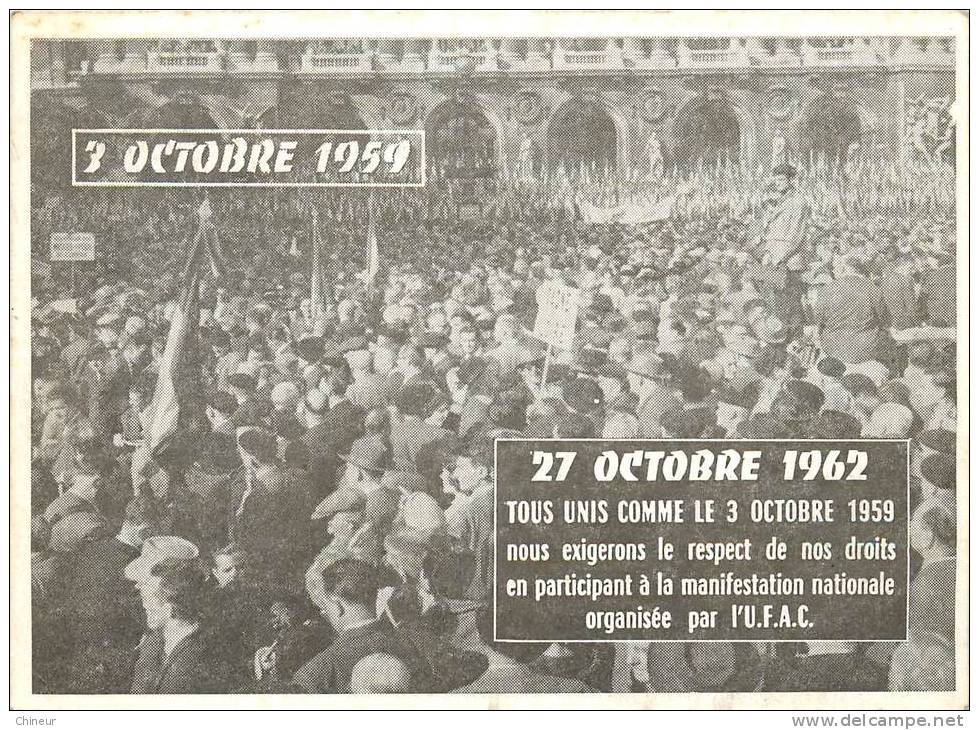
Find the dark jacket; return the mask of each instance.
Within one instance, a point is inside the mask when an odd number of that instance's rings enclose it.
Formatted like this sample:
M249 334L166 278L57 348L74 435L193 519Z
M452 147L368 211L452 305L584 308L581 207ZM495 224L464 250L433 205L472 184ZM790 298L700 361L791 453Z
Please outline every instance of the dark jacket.
M416 691L424 691L423 680L428 672L421 657L394 634L386 623L376 621L340 632L329 647L302 666L295 674L294 683L308 693L349 693L352 670L360 659L378 653L388 654L399 658L410 668Z
M219 660L213 660L214 654L205 639L203 632L198 630L183 639L167 657L163 655L163 631L158 631L145 635L138 651L130 693L135 694L195 694L224 692L228 690L227 672Z
M888 326L888 314L881 290L869 279L857 277L846 277L826 286L814 308L814 313L823 349L827 356L834 357L845 363L857 364L871 360L878 360L882 349L886 344L885 330Z

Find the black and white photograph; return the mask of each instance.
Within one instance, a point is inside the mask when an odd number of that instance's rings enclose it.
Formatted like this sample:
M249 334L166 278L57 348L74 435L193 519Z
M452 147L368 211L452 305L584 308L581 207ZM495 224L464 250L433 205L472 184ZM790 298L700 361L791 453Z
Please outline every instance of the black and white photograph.
M264 12L269 28L228 11L181 15L138 12L12 13L11 446L12 709L95 707L99 697L130 707L175 707L205 695L214 707L283 707L306 696L370 695L388 708L460 694L473 709L524 695L572 695L546 706L667 707L965 709L968 705L968 399L956 380L967 371L968 12L821 13L734 13L625 13L617 33L601 33L614 11L499 11L482 26L476 11L426 14L404 34L353 12L331 32L331 13Z

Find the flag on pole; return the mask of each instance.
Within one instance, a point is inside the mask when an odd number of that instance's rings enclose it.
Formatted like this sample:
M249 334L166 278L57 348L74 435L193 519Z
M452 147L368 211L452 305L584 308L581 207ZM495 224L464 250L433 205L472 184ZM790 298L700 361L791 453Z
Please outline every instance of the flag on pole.
M374 210L374 206L373 189L368 196L368 229L367 246L365 279L368 284L374 284L380 269L380 262L379 247L376 228L376 216Z
M149 453L154 456L160 455L177 432L180 418L180 401L177 384L181 381L181 370L188 344L196 334L199 324L199 309L200 259L211 224L210 217L210 207L206 201L199 210L198 228L192 243L183 275L181 295L172 319L160 365L154 394L150 408L149 426L146 439Z
M310 307L310 316L313 336L321 336L325 328L327 318L326 293L323 271L320 230L319 225L317 208L313 205L312 210L311 237L312 261Z

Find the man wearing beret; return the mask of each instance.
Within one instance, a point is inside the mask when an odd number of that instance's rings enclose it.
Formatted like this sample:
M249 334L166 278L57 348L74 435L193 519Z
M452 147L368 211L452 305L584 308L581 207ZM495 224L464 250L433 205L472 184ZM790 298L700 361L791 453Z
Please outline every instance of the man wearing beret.
M800 327L802 318L800 272L805 269L804 244L804 235L809 216L808 208L794 185L796 170L791 165L781 164L773 168L771 186L776 197L772 206L763 214L758 251L762 265L772 272L761 281L761 295L771 302L776 313L786 321L790 330L794 331ZM784 284L776 281L784 275Z

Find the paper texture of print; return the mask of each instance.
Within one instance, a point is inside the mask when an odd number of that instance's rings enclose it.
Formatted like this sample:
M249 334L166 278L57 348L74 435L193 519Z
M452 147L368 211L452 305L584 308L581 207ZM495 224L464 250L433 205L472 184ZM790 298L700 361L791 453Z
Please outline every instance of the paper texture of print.
M949 11L728 13L528 12L133 12L15 13L12 28L12 705L16 708L292 707L375 706L962 708L968 704L968 416L958 376L967 370L967 16Z

